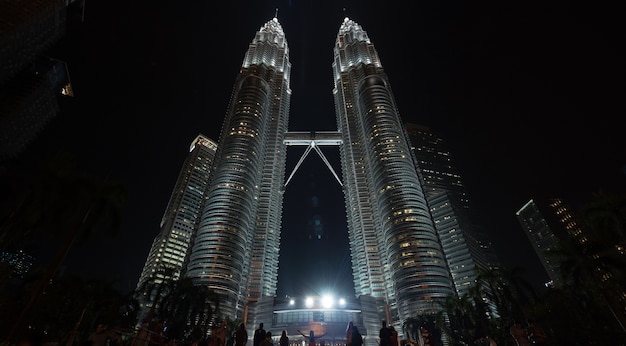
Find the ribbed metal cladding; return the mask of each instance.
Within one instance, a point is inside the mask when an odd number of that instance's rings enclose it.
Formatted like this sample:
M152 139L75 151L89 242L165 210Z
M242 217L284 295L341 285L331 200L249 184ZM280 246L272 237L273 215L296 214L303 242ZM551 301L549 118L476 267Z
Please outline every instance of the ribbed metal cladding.
M232 96L220 137L208 198L190 257L187 274L198 285L206 285L220 296L220 309L223 314L232 318L242 318L244 307L249 303L257 301L263 296L274 296L276 289L282 206L282 194L277 193L284 182L285 150L281 145L287 128L290 90L289 85L290 64L286 39L278 20L274 18L261 27L250 45L235 83Z
M446 297L454 294L453 285L417 173L411 152L388 80L376 51L367 34L356 22L346 18L340 27L335 46L335 57L333 65L335 80L334 90L337 119L343 138L344 147L341 151L342 167L344 176L349 235L355 280L355 291L357 295L373 295L388 308L392 323L400 323L407 318L434 309L433 299ZM384 294L376 293L384 288Z
M189 153L186 158L177 180L161 222L161 228L154 240L138 282L136 290L141 291L145 284L151 281L158 284L171 279L177 280L184 272L185 266L184 261L199 222L202 211L205 204L205 199L212 170L212 164L217 148L217 144L203 135L198 135L191 144ZM141 300L142 309L139 320L146 316L151 305L151 297L145 296Z

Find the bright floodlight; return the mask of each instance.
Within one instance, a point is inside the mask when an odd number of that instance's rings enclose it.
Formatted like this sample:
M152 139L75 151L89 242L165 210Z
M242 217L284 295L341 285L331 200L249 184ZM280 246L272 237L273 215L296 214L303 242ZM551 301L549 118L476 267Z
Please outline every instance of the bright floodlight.
M346 302L344 298L340 298L339 303L341 306L345 306Z
M307 308L311 308L313 306L314 302L313 298L309 297L307 297L305 301L305 304Z
M334 298L332 296L328 295L322 297L322 304L324 308L330 308L332 307L334 302Z
M295 304L295 300L294 299L290 299L289 304L290 305L294 305Z

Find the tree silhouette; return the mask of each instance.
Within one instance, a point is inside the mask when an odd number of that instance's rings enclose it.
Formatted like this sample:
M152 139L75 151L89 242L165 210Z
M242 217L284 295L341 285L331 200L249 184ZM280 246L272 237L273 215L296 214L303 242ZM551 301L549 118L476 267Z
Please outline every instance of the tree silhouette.
M0 231L2 238L0 242L4 248L11 241L24 239L17 234L29 236L43 237L53 235L63 240L42 276L37 283L24 307L15 320L6 340L10 343L29 315L34 305L51 281L73 245L78 241L84 241L97 231L108 231L110 235L115 235L120 227L121 211L127 200L127 193L125 185L111 180L109 176L103 178L81 169L70 156L62 153L55 157L45 166L38 178L16 203L12 211L3 221Z
M136 290L139 300L143 302L143 305L150 306L150 309L144 321L150 324L157 314L157 309L169 292L175 290L176 281L173 278L174 273L176 272L176 268L164 265L160 265L156 270L144 284Z
M183 277L177 281L173 282L172 288L169 289L161 301L158 310L158 317L162 320L167 321L168 327L168 337L171 339L191 341L192 330L199 329L203 330L203 336L208 332L206 329L214 317L214 312L211 305L218 297L204 285L194 285L191 279L187 277Z

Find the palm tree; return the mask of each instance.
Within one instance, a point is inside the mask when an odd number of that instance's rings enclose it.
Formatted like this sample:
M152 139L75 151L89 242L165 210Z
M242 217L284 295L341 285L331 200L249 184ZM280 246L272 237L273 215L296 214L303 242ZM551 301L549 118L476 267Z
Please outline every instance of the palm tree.
M205 286L194 285L190 278L185 277L173 283L172 288L165 295L159 304L158 315L163 321L167 321L168 329L168 336L170 339L183 340L190 338L193 330L198 328L202 329L209 325L214 316L214 312L211 306L211 302L214 298L214 294ZM203 332L205 336L207 332L205 328Z
M606 247L596 242L588 241L582 244L572 239L567 238L560 241L558 245L550 254L560 261L560 268L562 279L565 284L562 289L566 291L576 288L572 294L578 297L577 304L587 311L602 306L618 325L617 327L626 333L626 317L623 312L623 303L619 299L619 292L623 292L622 286L612 280L611 276L606 274L612 270L606 268L612 268L615 260L606 255L608 251L603 251ZM593 321L587 321L587 325L594 325L598 318L594 318Z
M522 277L523 269L519 267L511 269L493 269L480 271L477 280L477 284L481 286L481 291L485 296L486 300L495 306L497 315L502 319L511 321L515 319L526 320L526 308L537 299L537 295L531 285Z
M76 240L85 241L95 232L106 228L110 235L115 235L120 228L121 212L127 201L127 190L124 184L114 181L108 176L103 178L87 171L79 169L79 165L68 154L60 153L39 170L31 185L23 189L21 196L17 197L11 211L5 216L0 225L0 248L4 249L13 244L24 244L43 237L53 237L53 239L65 234L70 240L70 246ZM76 238L80 233L81 239Z
M475 310L471 299L467 294L459 298L452 296L447 297L446 300L440 303L442 310L437 316L436 321L437 326L442 330L452 343L471 343L473 338L472 335L476 334L475 322L476 316Z
M611 195L600 191L593 194L592 200L583 208L582 219L585 225L584 235L590 240L583 245L594 248L587 249L587 254L593 257L594 263L599 269L595 276L600 280L604 289L603 293L611 309L615 312L622 329L626 332L626 316L624 312L626 305L626 274L624 270L626 266L626 196L620 195Z
M404 322L402 326L403 333L409 338L407 339L417 342L420 340L420 329L422 321L420 317L410 317L412 318L407 318Z
M136 293L139 297L139 300L143 302L145 306L150 305L150 309L144 321L150 324L157 314L157 309L166 296L171 292L175 290L176 282L173 278L177 270L176 268L170 266L162 265L156 269L156 270L146 282L138 288Z
M582 219L588 231L586 235L610 247L614 247L617 245L626 245L626 197L622 195L612 195L602 191L597 191L592 196L592 200L584 206L581 213Z
M35 287L21 312L15 320L7 339L9 343L29 315L33 306L53 277L68 253L77 240L85 241L95 232L105 229L115 236L120 227L121 211L127 200L127 191L123 184L112 181L110 177L102 178L78 169L76 164L69 156L61 154L53 159L44 169L40 177L33 186L17 203L13 211L4 221L0 228L5 237L2 242L11 241L18 232L40 236L53 235L63 235L64 239L46 270Z
M124 295L114 288L115 282L111 280L87 279L73 275L65 275L53 279L46 288L44 293L37 301L37 312L28 320L29 330L45 335L50 341L61 342L71 345L82 340L78 330L86 330L83 326L88 326L96 320L102 320L117 326L129 326L131 321L136 321L136 303L131 300L128 294ZM10 318L17 315L22 307L24 300L29 298L32 294L32 289L36 287L41 277L37 276L31 280L28 276L24 281L24 285L16 286L16 292L9 297L18 301L18 304L5 306L0 315L0 322L13 322ZM0 335L7 335L12 324L8 324L4 326L0 325ZM83 339L88 335L82 335Z
M237 319L231 320L228 316L224 318L227 324L227 345L231 345L234 344L234 335L236 332L240 324L243 323L243 320Z
M467 297L471 302L471 312L472 310L471 320L473 324L475 332L474 337L482 338L488 335L493 335L498 330L499 326L495 323L493 318L496 314L489 302L483 295L480 286L475 284L468 289Z
M426 329L430 335L430 345L441 345L441 331L436 322L437 314L433 313L427 313L425 314L421 314L411 318L406 319L402 326L403 332L405 334L414 342L420 345L423 343L423 329Z

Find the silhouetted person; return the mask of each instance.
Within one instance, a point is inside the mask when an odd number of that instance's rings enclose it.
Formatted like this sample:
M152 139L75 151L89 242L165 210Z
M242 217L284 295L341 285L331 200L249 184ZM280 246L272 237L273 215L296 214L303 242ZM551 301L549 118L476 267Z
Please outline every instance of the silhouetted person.
M238 329L235 334L235 346L244 346L246 345L248 340L248 336L244 323L241 323Z
M398 334L394 327L391 325L388 326L388 327L390 331L390 337L391 345L394 346L399 346L399 343Z
M381 329L379 331L380 346L392 346L391 339L391 332L387 326L387 322L383 320Z
M311 346L316 346L317 342L317 340L313 330L310 330L309 335L310 336L307 336L300 331L298 330L299 333L306 339L308 339L308 345ZM324 336L326 334L322 334L322 335L317 336L317 338L320 338Z
M289 339L287 335L286 330L283 330L279 341L279 345L282 346L289 346Z
M353 323L354 322L350 321L346 329L346 346L351 346L352 341L353 327Z
M261 343L260 346L273 346L272 334L269 331L265 333L265 335L264 339Z
M351 345L354 346L362 346L363 344L363 339L361 334L356 326L352 326Z
M264 341L266 334L266 332L263 327L265 326L263 325L265 324L261 323L259 324L259 328L255 330L253 338L253 346L260 346L263 341Z

